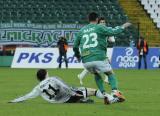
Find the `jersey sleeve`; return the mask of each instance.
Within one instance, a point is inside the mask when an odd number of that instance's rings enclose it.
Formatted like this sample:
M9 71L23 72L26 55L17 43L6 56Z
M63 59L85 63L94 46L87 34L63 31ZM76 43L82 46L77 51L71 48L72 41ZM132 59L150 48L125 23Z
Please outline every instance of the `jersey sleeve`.
M123 32L124 28L120 26L116 26L115 28L103 26L101 26L100 29L101 32L107 36L112 36L120 33Z
M74 41L73 50L75 54L76 57L79 58L80 58L80 53L79 48L81 36L81 33L79 32L76 37Z
M40 91L38 88L38 86L36 86L31 92L23 96L10 101L12 103L22 102L23 101L34 98L40 95L41 92Z

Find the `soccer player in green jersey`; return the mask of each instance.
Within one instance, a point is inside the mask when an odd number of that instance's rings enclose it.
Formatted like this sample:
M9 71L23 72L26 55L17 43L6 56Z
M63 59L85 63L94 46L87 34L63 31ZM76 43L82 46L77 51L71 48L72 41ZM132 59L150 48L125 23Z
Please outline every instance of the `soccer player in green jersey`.
M79 80L80 80L80 84L83 85L83 78L85 78L88 73L88 70L86 69L85 68L82 72L77 75ZM106 21L104 17L100 17L98 21L98 24L106 26ZM111 37L106 37L106 41L111 42L109 43L114 43L115 41L114 36L109 36ZM105 77L104 82L108 84L109 83L108 78L108 77L106 74ZM111 59L109 59L106 53L106 59L110 60L109 61L109 63Z
M123 95L118 91L117 81L114 73L108 60L106 60L106 56L107 44L106 37L112 36L120 33L123 32L124 29L131 25L130 23L126 23L121 26L118 26L114 28L108 27L102 25L98 25L98 15L95 13L93 12L89 14L89 20L90 24L87 25L82 28L79 32L74 42L73 50L74 50L75 55L79 61L82 60L84 67L90 72L94 74L95 80L98 87L101 92L104 96L104 102L105 104L109 104L107 96L105 94L105 90L103 85L103 81L101 76L100 73L102 73L106 74L109 78L109 82L111 86L113 92L114 94L112 95L121 99L121 101L125 101L125 99ZM80 47L80 51L79 49Z

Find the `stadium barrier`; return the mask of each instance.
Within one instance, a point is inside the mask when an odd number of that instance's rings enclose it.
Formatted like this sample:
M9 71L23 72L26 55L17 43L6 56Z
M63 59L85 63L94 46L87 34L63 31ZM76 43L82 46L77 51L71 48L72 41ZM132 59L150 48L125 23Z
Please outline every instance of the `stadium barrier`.
M31 24L28 26L24 25L23 23L20 25L15 25L16 23L13 25L7 25L0 26L0 46L3 45L28 45L41 47L45 47L56 46L57 44L57 42L60 36L62 36L66 37L69 45L73 45L73 40L78 32L78 30L84 25L76 24L62 24L44 25L35 25Z
M57 68L59 63L59 58L58 60L59 55L58 48L17 48L16 50L12 64L11 68ZM129 69L137 69L138 65L138 52L136 48L126 47L115 47L114 49L110 48L108 48L108 52L107 53L109 57L110 60L111 58L111 64L114 70L115 69L122 69L120 68ZM147 58L148 69L156 69L159 67L160 63L159 59L160 53L160 48L150 48L148 53ZM69 48L67 53L68 61L69 68L83 68L83 66L81 62L80 64L74 56L74 54L72 48ZM62 65L62 68L66 67L64 66L64 62ZM142 69L144 66L143 61L142 63Z
M11 67L14 68L57 68L59 64L59 53L58 48L16 48L16 51L14 55L13 61ZM67 57L69 68L83 68L83 66L81 62L79 63L75 57L74 58L74 53L72 49L73 48L68 48ZM112 52L112 50L110 47L108 50L108 55L111 59ZM62 67L63 69L65 64L63 62Z
M0 66L6 67L10 67L12 63L13 56L0 56Z
M111 66L115 69L123 68L128 69L137 69L138 67L138 60L139 62L138 54L138 50L134 47L135 48L127 47L115 47L113 51L111 64L113 65ZM159 56L160 58L160 48L156 48L152 47L154 48L149 48L149 51L147 57L147 63L148 69L157 69L159 67L160 63ZM142 70L144 67L144 63L142 58Z

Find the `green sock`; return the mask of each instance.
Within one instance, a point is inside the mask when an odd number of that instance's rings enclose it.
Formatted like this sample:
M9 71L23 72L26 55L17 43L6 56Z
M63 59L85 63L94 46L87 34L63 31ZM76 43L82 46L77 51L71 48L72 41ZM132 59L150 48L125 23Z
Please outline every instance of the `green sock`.
M99 89L102 93L106 91L105 90L103 85L103 81L100 75L99 74L95 74L95 80L97 85Z
M110 74L109 76L108 74L108 80L111 86L112 91L113 90L117 90L118 88L118 83L116 78L114 74Z

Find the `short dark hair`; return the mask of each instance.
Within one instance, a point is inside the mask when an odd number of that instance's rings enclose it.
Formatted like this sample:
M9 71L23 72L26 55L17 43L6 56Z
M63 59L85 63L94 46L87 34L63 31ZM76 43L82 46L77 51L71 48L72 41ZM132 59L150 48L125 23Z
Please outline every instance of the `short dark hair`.
M41 81L43 81L45 79L47 74L47 70L43 69L39 69L37 72L37 76L36 74L38 80Z
M58 38L61 40L65 39L65 37L61 36Z
M144 40L144 37L140 36L140 39Z
M90 21L97 21L95 20L99 17L97 13L93 12L91 12L88 17L90 23Z
M100 17L98 21L98 25L99 24L101 20L105 20L105 18L104 17Z

